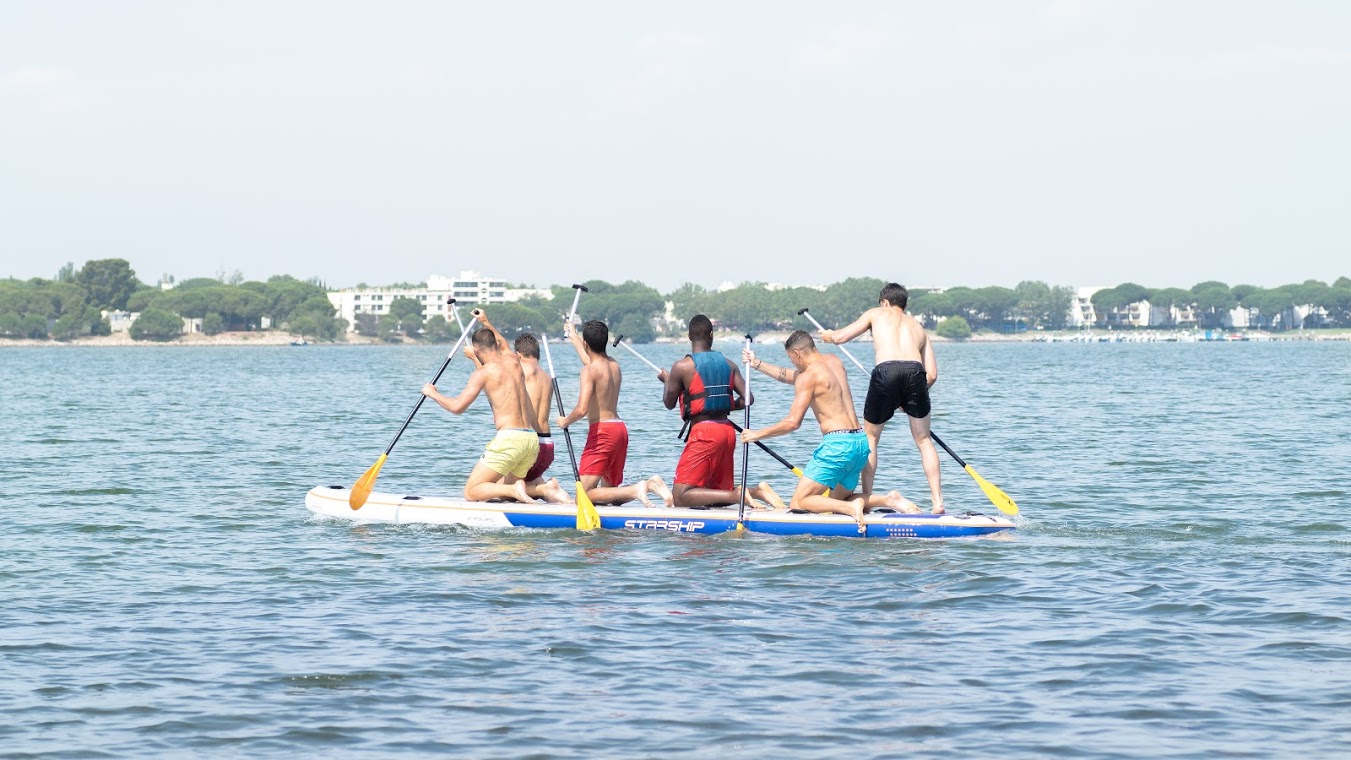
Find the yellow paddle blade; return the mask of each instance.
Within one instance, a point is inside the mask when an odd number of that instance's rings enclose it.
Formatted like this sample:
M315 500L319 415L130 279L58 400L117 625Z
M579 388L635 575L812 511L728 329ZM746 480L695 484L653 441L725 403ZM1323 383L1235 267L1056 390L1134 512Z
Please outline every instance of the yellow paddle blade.
M387 457L387 453L382 453L373 466L362 475L354 485L349 495L349 505L353 511L361 508L367 500L372 490L376 479Z
M589 531L599 529L601 525L600 517L594 505L583 487L581 481L576 481L576 493L577 513L576 526L577 530Z
M1010 515L1018 515L1019 509L1015 502L1004 492L996 486L986 480L975 471L971 466L967 465L965 470L976 482L991 502L1001 511Z

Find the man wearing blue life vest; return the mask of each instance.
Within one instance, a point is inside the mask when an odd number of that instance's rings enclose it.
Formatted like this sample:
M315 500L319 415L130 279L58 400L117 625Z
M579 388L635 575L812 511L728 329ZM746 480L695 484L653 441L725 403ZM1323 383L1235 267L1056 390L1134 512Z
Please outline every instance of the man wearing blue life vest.
M728 418L730 411L744 408L746 402L744 380L737 366L722 354L712 350L712 324L707 316L700 314L690 320L688 334L691 344L691 353L673 364L670 371L662 371L658 376L665 384L663 401L667 409L674 409L678 403L688 430L686 444L676 470L673 489L674 505L678 507L726 506L739 503L741 494L733 479L733 456L737 446L737 433ZM755 499L769 499L765 484L750 488L748 495L753 507L760 507Z

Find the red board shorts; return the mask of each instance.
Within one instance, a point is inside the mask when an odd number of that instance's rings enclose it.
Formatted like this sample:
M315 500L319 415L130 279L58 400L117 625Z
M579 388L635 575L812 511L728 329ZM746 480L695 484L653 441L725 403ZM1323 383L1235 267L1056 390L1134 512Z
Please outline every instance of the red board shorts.
M737 443L737 433L728 420L705 420L691 426L688 438L677 467L674 482L695 487L722 490L734 489L733 458Z
M554 462L555 452L554 443L548 434L540 435L540 449L534 464L523 480L529 482L541 479L548 468Z
M590 425L580 464L580 472L581 476L598 475L610 486L619 486L623 481L623 472L627 454L628 440L627 426L622 420L604 420Z

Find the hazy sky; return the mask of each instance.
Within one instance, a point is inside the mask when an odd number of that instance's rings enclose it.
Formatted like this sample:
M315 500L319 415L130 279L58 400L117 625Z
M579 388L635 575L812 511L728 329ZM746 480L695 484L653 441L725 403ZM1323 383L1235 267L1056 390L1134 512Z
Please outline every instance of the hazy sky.
M1104 0L936 3L239 2L7 2L0 4L0 276L52 276L64 262L123 256L147 282L166 271L180 278L237 269L251 279L279 273L324 277L331 285L409 280L471 268L525 283L642 279L666 291L684 281L762 280L804 284L873 275L914 285L1050 283L1185 285L1212 278L1263 285L1351 274L1351 2L1111 2Z

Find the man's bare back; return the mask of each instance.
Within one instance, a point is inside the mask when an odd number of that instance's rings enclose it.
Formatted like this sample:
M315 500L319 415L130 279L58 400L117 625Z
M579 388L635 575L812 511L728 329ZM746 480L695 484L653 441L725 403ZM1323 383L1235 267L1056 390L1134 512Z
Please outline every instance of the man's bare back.
M552 388L552 381L548 374L540 367L537 359L530 359L522 358L521 366L533 415L534 428L538 434L547 434L550 430L550 416Z
M611 357L594 357L592 362L582 369L582 384L591 386L587 408L587 418L589 423L594 424L600 421L618 419L617 406L622 379L622 373L619 363Z
M432 383L423 385L423 393L453 414L463 414L481 392L485 394L493 411L495 429L534 429L532 421L534 413L518 360L513 356L494 351L480 351L478 355L479 367L473 371L460 394L453 398L442 395Z
M823 433L838 430L851 430L860 428L855 411L845 369L841 361L835 356L821 354L820 358L799 374L794 384L805 384L811 395L810 407Z

